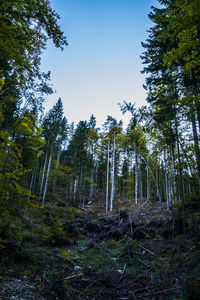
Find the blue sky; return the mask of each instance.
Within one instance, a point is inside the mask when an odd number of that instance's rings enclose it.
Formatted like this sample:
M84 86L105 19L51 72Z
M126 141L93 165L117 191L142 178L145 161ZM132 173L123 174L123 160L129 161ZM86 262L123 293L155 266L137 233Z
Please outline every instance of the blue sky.
M104 123L107 115L111 115L119 120L124 119L117 104L125 99L128 101L135 102L139 106L144 105L146 96L145 91L142 86L144 82L144 76L139 72L143 69L140 57L143 50L141 44L147 37L147 31L152 24L147 15L150 11L152 5L157 6L157 0L51 0L52 6L60 16L59 23L67 38L69 46L65 48L63 52L55 48L50 41L42 56L42 70L46 71L50 70L52 74L52 84L57 93L48 97L45 106L47 110L53 106L58 98L61 97L64 104L64 112L69 122L73 121L76 123L80 120L88 120L92 112L97 119L98 126ZM124 122L127 123L127 116Z

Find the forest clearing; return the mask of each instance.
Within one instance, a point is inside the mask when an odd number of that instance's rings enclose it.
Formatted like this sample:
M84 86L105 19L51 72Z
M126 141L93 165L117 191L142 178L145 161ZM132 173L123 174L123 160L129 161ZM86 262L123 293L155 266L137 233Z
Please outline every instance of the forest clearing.
M21 235L24 237L18 247L9 247L2 252L0 295L0 299L199 299L199 279L197 275L199 271L199 233L198 216L195 212L188 214L186 236L182 236L182 221L178 213L169 213L164 205L161 211L158 205L149 203L144 199L137 205L130 205L129 201L123 199L120 208L112 213L105 213L105 207L100 200L93 205L82 208L63 207L58 204L49 205L44 208L32 207L29 213L25 213L22 219Z
M75 299L79 300L120 299L160 299L185 300L200 299L200 79L200 0L158 0L157 7L152 5L148 15L151 25L142 42L139 31L143 24L140 15L146 7L142 1L119 0L101 1L81 0L66 1L34 0L0 0L0 299L33 300ZM132 96L139 88L133 73L128 73L131 61L129 55L137 46L137 42L132 41L132 31L139 38L141 65L140 73L145 75L144 90L146 94L146 105L125 98L127 88ZM43 105L49 96L55 94L50 73L43 64L42 55L49 48L48 64L56 62L53 68L60 66L58 80L65 92L71 91L66 98L57 96L53 104ZM120 119L114 115L114 108L104 115L102 124L98 125L96 114L108 107L112 95L117 96L114 102L120 113ZM58 7L65 16L62 26L73 32L67 40L59 24L59 15L53 7ZM69 59L63 56L53 55L52 45L59 50L71 49L68 53ZM87 118L69 122L75 109L75 119L82 111L87 110ZM88 108L86 94L93 98ZM101 39L105 34L104 49L101 44ZM132 20L140 22L132 28ZM130 69L136 70L136 60ZM71 70L63 66L66 61ZM127 127L123 122L129 117ZM154 0L148 0L148 4L153 4ZM91 38L87 46L87 37ZM81 56L82 61L75 61ZM65 117L66 104L68 111Z

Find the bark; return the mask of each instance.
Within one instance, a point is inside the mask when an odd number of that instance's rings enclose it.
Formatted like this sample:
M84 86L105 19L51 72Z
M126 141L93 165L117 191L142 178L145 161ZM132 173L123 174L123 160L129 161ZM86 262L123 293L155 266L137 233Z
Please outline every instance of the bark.
M143 197L142 181L142 177L141 166L141 162L139 158L138 168L139 182L139 196L141 200Z
M30 193L32 190L33 181L35 176L35 168L32 173L30 185L29 188ZM28 196L27 199L26 207L26 211L27 211L28 205L29 199L30 201L30 196Z
M146 167L147 175L147 188L146 186L147 190L147 195L146 193L147 197L147 200L151 199L150 198L150 186L149 173L149 169L150 168Z
M168 183L168 172L167 163L166 156L166 152L164 149L164 156L165 172L165 193L167 205L167 209L169 210L169 198Z
M38 164L38 158L37 161L35 171L35 175L33 181L32 188L32 192L34 195L36 180L37 176ZM42 169L38 172L41 173L39 172L43 169L41 168ZM40 176L39 177L40 179Z
M176 175L175 164L174 149L174 145L171 145L171 151L172 165L172 169L173 177L172 175L173 179L173 195L174 195L173 199L176 204L177 200L176 192L177 194L176 189Z
M41 197L43 185L45 174L46 167L47 161L47 153L49 152L46 152L45 159L43 167L43 169L41 181L40 187L39 198L39 202Z
M69 192L69 200L73 202L73 180L71 177L70 181Z
M57 155L56 163L56 167L58 167L60 159L61 149L60 147L59 147ZM53 181L53 191L55 194L56 186L56 178L57 180L56 175Z
M77 189L78 180L77 177L74 181L73 195L73 201L74 203L76 199L76 195Z
M144 161L145 162L147 167L151 173L152 175L152 177L155 183L158 197L159 199L160 207L161 209L161 198L158 185L157 181L150 167L148 161L144 158L143 154L142 157Z
M181 159L180 150L179 136L178 129L178 125L177 118L175 118L175 123L176 137L177 147L178 161L178 165L180 180L180 196L182 205L182 209L183 225L183 234L185 237L185 211L184 196L183 179L183 175Z
M194 142L195 154L197 168L198 176L198 183L200 186L200 155L199 144L197 130L196 124L196 120L195 115L193 115L192 126Z
M91 172L91 181L92 183L90 185L90 193L89 196L91 200L93 197L94 190L93 177L94 177L93 174L93 169Z
M48 182L49 176L50 166L51 168L52 153L50 152L49 160L48 165L46 177L44 191L43 193L42 206L44 205L46 194Z
M191 174L191 177L195 191L195 192L198 196L199 192L198 185L196 182L195 177L193 171L193 167L192 167L187 154L182 143L180 143L181 148L186 159L188 165L188 169L190 171L187 173Z
M135 202L137 205L138 201L138 151L136 146L135 153Z
M115 181L114 183L115 177L115 132L114 134L113 148L112 161L112 167L111 182L111 193L110 206L110 210L112 213L113 207L114 196L115 190Z
M106 189L106 213L108 210L108 199L109 185L109 141L108 143L108 148L107 152L108 150L107 159L107 174Z

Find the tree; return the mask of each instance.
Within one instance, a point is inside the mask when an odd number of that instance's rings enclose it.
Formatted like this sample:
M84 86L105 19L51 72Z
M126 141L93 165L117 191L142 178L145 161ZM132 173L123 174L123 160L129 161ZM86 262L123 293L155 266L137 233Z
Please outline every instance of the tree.
M39 68L40 62L40 56L43 49L45 49L47 39L52 39L56 47L63 49L63 46L67 44L64 36L57 23L59 17L55 11L51 7L49 0L34 1L34 0L25 1L19 0L21 1L1 1L0 6L0 25L1 29L0 36L0 64L1 76L5 77L9 74L14 74L15 81L20 85L37 77L40 79L42 75Z
M47 189L47 185L49 178L49 174L51 166L52 157L56 152L57 154L57 165L59 164L59 160L61 149L62 143L66 140L68 131L68 126L66 117L63 117L63 104L61 98L59 98L57 102L53 107L47 114L44 119L43 126L43 132L46 142L46 153L42 175L41 182L39 198L40 198L42 192L43 184L44 177L46 172L46 178L43 195L42 205L44 205L45 198ZM47 158L49 154L48 166L46 170ZM55 177L55 181L54 184L55 186L56 179Z
M50 77L50 73L44 74L40 69L40 55L45 48L48 39L52 39L55 46L62 49L67 44L64 36L57 23L58 16L52 8L48 0L44 0L40 1L36 0L20 0L18 1L0 1L0 86L0 134L2 143L0 150L1 161L0 172L0 182L3 199L9 199L13 202L12 206L14 206L14 201L18 194L20 199L31 193L26 189L32 185L27 183L29 176L26 174L32 170L32 174L37 171L33 166L34 161L39 155L42 143L42 135L38 125L38 111L41 107L44 94L52 93L52 90L47 83ZM17 192L13 193L15 185L17 188ZM5 180L9 180L10 184L5 184ZM31 154L33 159L31 162Z
M106 122L105 122L103 126L105 131L105 134L107 141L108 144L112 144L112 160L111 167L112 165L111 174L111 182L110 201L110 211L114 210L113 209L113 204L115 196L115 186L116 168L117 164L116 163L116 140L117 134L119 134L122 130L122 121L117 122L117 120L111 116L107 116ZM110 149L108 145L107 167L107 175L106 177L108 181L109 177L109 159L110 159L109 155L109 151ZM108 191L109 185L107 181L106 190L106 208L108 208Z

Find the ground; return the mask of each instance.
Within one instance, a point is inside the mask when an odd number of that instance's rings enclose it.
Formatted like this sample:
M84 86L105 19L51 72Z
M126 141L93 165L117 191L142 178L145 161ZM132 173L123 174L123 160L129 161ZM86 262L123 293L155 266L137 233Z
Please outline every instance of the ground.
M39 208L31 208L24 221L26 230L30 227L28 233L24 234L22 243L15 249L8 247L1 251L0 292L0 299L48 299L128 299L200 299L200 253L199 238L197 233L193 233L190 227L195 223L188 218L185 237L182 233L182 221L179 213L167 211L163 203L161 208L156 204L149 203L144 199L136 206L123 198L119 208L111 213L105 213L103 205L97 201L91 205L83 208L69 208L58 206L43 208L40 217L34 218L34 209L38 212Z

